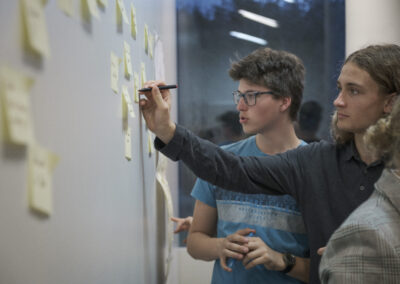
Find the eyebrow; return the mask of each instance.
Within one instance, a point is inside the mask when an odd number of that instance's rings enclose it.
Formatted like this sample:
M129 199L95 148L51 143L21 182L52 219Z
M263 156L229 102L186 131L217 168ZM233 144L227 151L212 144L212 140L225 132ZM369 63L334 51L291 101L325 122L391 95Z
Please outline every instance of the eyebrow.
M351 82L347 83L344 85L348 86L352 87L351 86L362 88L363 88L363 86L359 84ZM341 85L340 81L337 81L337 85L340 86L338 85L342 86Z

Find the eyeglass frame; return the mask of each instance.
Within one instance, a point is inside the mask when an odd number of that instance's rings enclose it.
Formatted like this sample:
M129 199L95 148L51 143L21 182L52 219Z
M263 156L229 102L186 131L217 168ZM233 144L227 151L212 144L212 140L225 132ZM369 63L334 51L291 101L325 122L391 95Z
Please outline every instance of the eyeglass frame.
M240 100L240 98L243 98L246 105L248 106L252 106L256 105L256 100L258 95L265 94L275 95L277 94L271 91L253 91L242 93L239 91L237 90L232 92L234 102L236 105L239 104ZM254 104L249 104L247 98L248 95L254 95ZM237 96L239 98L236 100Z

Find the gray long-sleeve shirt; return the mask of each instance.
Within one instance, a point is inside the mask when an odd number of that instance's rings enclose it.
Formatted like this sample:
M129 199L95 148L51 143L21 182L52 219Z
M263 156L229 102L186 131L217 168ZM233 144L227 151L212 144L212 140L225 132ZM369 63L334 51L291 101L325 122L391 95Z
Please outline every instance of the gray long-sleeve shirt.
M374 189L373 185L378 179L383 169L383 162L377 162L368 166L361 160L353 143L340 146L326 142L314 143L280 154L264 157L240 157L221 149L217 146L205 140L199 138L178 124L173 139L166 145L156 137L155 147L172 160L181 160L199 177L213 184L229 190L250 193L281 194L289 194L295 198L303 216L310 244L311 262L310 283L319 283L318 274L318 266L321 258L317 255L318 248L325 246L332 234L353 210L368 198Z

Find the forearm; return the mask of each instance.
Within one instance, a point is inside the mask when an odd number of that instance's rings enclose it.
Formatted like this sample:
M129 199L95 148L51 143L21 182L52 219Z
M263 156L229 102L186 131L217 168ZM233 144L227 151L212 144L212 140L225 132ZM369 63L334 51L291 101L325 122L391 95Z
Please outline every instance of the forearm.
M187 244L187 251L193 258L202 260L209 261L215 260L219 258L218 249L223 238L217 238L211 237L203 233L199 232L193 232L188 235Z

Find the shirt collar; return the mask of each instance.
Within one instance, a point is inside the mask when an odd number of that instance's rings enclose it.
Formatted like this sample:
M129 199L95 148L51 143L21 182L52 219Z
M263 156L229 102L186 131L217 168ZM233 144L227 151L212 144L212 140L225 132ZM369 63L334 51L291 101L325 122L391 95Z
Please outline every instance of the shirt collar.
M377 190L387 197L397 210L400 210L400 180L391 170L385 169L382 173L380 179L376 182L375 186Z
M361 160L360 156L356 147L355 144L354 140L353 140L349 142L343 147L345 147L344 152L344 157L345 161L350 161L352 158L358 162L366 164L365 163L365 162ZM380 159L367 166L369 167L373 167L379 165L383 163L383 160Z

